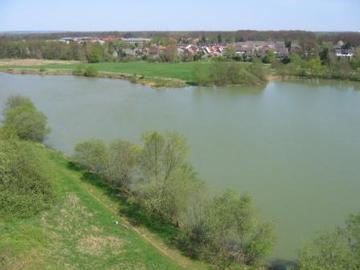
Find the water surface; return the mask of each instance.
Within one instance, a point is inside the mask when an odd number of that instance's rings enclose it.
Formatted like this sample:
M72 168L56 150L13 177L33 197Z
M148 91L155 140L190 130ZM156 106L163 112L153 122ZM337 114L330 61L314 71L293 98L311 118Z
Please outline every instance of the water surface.
M231 188L253 195L258 207L265 216L276 224L278 243L274 251L274 257L293 258L299 246L317 232L331 229L342 223L348 214L360 211L360 181L359 177L360 143L360 85L350 83L309 81L279 82L270 82L266 87L250 89L244 88L196 88L157 90L119 80L91 79L67 76L42 76L0 74L0 107L8 95L17 94L29 96L48 117L52 131L46 142L70 155L76 142L89 138L101 138L109 141L119 137L138 142L141 133L148 130L174 130L185 135L192 148L191 160L200 174L214 189Z

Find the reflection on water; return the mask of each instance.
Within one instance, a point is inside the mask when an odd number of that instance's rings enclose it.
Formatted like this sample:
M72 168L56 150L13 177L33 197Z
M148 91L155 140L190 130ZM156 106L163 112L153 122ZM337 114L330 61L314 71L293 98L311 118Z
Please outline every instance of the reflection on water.
M260 94L266 89L266 85L264 84L265 85L251 86L241 86L219 87L194 87L193 90L195 96L200 95L198 96L205 95L214 95L230 97L244 95L256 95Z
M309 87L313 88L330 87L335 88L339 90L345 90L343 89L350 90L360 90L360 82L351 81L343 80L326 80L316 79L296 78L290 78L292 79L288 79L284 80L284 82L291 83L300 83Z
M343 222L348 214L359 211L360 199L358 192L360 188L358 159L360 161L360 95L359 84L346 82L307 80L285 81L273 81L261 87L195 88L156 90L124 81L103 79L89 79L69 76L59 77L51 76L47 77L0 74L0 107L8 95L19 94L29 96L48 117L52 132L46 142L70 155L76 142L89 138L101 138L107 141L117 138L125 138L136 142L145 130L175 130L185 135L192 148L191 160L202 178L208 182L213 189L232 188L251 194L262 213L276 224L278 240L273 257L290 258L296 255L296 249L316 232L330 229Z

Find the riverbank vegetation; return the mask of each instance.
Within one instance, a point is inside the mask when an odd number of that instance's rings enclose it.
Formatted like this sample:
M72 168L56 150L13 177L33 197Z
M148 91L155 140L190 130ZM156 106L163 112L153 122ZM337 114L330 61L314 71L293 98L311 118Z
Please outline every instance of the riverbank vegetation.
M315 269L324 270L336 270L349 269L353 270L360 269L360 214L352 215L346 220L345 226L339 227L334 231L320 234L310 243L301 249L299 257L299 266L301 270L311 270Z
M187 158L189 148L184 138L175 133L166 133L148 132L142 136L143 145L138 145L122 140L117 140L108 145L98 140L92 140L77 144L73 161L87 171L80 171L70 163L71 168L90 182L94 179L104 187L109 186L116 203L124 205L123 214L140 222L144 219L161 224L173 233L162 233L166 241L175 245L189 256L209 262L221 269L225 269L232 265L242 265L261 266L269 253L273 244L273 233L270 225L259 218L248 196L241 196L233 192L229 192L212 197L208 196L205 184L200 180ZM117 225L116 217L106 211L101 218L106 220L107 225L102 225L99 221L90 227L86 225L94 222L92 216L99 214L89 207L101 208L98 203L93 207L94 200L80 190L79 183L71 183L72 173L58 167L63 161L61 155L47 149L40 144L48 132L46 119L41 113L41 132L33 136L38 126L33 124L40 113L29 99L19 96L8 98L4 112L4 124L1 128L0 139L0 201L1 207L0 230L5 237L0 242L1 268L10 269L19 263L31 267L41 267L45 262L47 266L66 261L61 252L69 252L87 257L99 265L99 258L111 263L127 260L126 256L120 256L119 252L132 252L122 249L124 245L132 246L140 240L134 238L128 243L124 243L121 237L124 233L116 229L104 234L104 228ZM28 221L32 231L34 224L41 227L35 232L38 238L32 239L32 252L37 252L33 260L25 245L26 239L33 237L26 232L10 229L10 223L16 228L21 228ZM158 257L159 264L155 264L157 256L152 264L157 266L145 269L178 269L173 265ZM12 125L13 115L18 116L23 120L16 125ZM71 263L86 263L82 259L70 257ZM143 259L139 259L124 269L131 269ZM56 237L57 246L52 245L51 237ZM49 255L57 258L56 262L49 261ZM63 241L69 238L75 243L67 244ZM15 243L11 242L12 236L20 239ZM89 197L83 201L80 196ZM26 258L25 263L20 256Z
M308 78L339 79L342 80L347 80L360 81L360 48L357 49L353 58L345 57L336 57L332 55L327 47L322 47L317 55L309 57L302 57L298 54L292 54L284 61L273 61L272 66L278 75L283 77L290 76L294 76Z
M241 63L233 61L225 61L225 59L217 59L210 61L193 62L181 63L153 63L143 62L109 63L83 64L76 63L57 64L46 64L46 61L41 65L26 66L22 65L0 65L0 70L14 74L64 75L72 75L92 77L123 79L128 80L132 82L150 86L156 88L170 87L179 88L189 85L201 85L208 86L215 85L220 86L236 84L237 85L258 85L266 82L268 73L268 68L257 62L253 63Z
M209 86L244 85L257 85L265 83L267 80L267 73L265 67L259 63L240 64L236 62L232 61L224 61L224 59L219 59L214 61L213 61L205 68L195 68L194 75L195 78L194 81L197 85Z
M31 142L42 142L49 131L46 116L36 109L34 105L30 99L20 96L13 96L8 99L3 112L4 119L3 124L0 130L0 214L5 217L9 216L26 217L30 216L48 207L53 200L53 189L48 179L49 177L46 166L47 162L39 157L38 151Z
M266 260L274 243L273 226L260 217L250 197L230 190L213 194L199 177L188 160L190 149L184 138L176 133L147 132L142 137L141 144L134 144L125 140L115 140L109 144L99 140L92 139L77 144L72 159L68 160L60 153L50 149L41 144L48 132L46 117L37 110L29 98L14 96L8 99L3 112L4 118L0 131L0 242L0 269L41 269L45 268L100 269L266 269ZM360 214L350 216L344 225L331 232L321 234L300 250L296 270L325 270L360 269ZM17 122L18 117L23 120L14 125L12 121ZM189 257L181 255L178 250Z
M135 145L123 140L115 141L109 145L97 140L86 141L78 144L75 148L74 161L82 167L99 176L122 196L133 209L140 208L145 216L150 219L161 220L178 231L173 239L166 239L192 257L203 260L215 265L220 269L226 269L232 265L260 266L269 253L274 242L272 227L269 223L263 222L256 212L250 197L230 191L211 197L205 185L199 178L187 158L189 149L184 138L175 133L166 133L148 132L142 136L142 145Z
M41 142L43 141L45 137L50 131L49 127L47 125L47 118L42 112L38 111L30 99L20 96L11 96L7 101L6 106L4 110L4 129L12 131L19 139L26 140Z
M115 203L100 189L90 184L82 173L69 167L69 163L62 154L48 148L41 144L39 138L27 137L21 138L17 136L18 130L33 130L32 119L33 115L22 117L22 127L9 125L9 111L16 111L20 116L23 111L17 109L22 106L35 108L29 99L17 96L9 98L4 111L5 124L0 129L0 269L8 270L13 269L154 269L206 269L202 265L191 261L175 251L163 247L162 243L145 230L135 228L119 215L119 205Z

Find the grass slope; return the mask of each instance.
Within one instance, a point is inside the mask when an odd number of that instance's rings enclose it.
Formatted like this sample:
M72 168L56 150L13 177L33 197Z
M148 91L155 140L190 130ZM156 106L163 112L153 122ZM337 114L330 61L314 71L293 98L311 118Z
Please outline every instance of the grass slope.
M40 145L41 151L47 159L51 170L52 180L56 186L57 196L57 203L49 210L31 218L22 220L0 220L0 269L136 269L204 269L203 267L182 256L178 251L170 249L162 242L144 228L134 227L123 218L118 215L118 205L99 188L81 179L82 173L69 169L68 162L59 154ZM120 224L115 224L116 220Z

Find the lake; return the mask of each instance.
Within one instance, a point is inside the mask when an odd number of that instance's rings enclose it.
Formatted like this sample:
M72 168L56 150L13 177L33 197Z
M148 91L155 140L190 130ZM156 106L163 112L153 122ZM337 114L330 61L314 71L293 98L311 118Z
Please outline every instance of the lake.
M144 86L132 84L126 81L105 79L92 79L68 76L48 76L0 74L0 107L9 95L18 94L30 97L39 109L47 115L52 131L46 143L70 155L76 142L90 138L101 138L107 141L117 138L124 138L138 143L141 134L146 130L177 131L186 137L192 149L191 160L202 178L209 183L212 189L234 188L242 193L251 194L262 214L275 223L278 240L273 256L288 259L295 257L297 248L319 231L325 231L342 224L347 215L360 211L360 84L331 81L274 81L261 88L196 88L155 90Z

